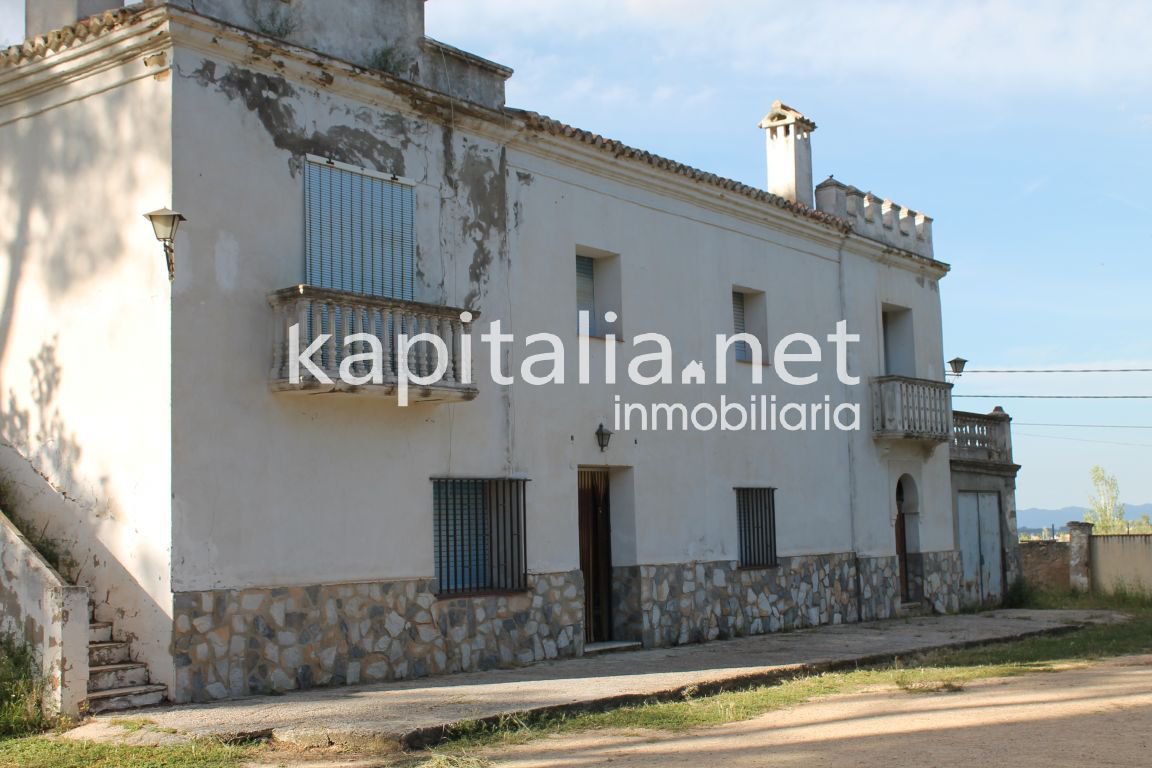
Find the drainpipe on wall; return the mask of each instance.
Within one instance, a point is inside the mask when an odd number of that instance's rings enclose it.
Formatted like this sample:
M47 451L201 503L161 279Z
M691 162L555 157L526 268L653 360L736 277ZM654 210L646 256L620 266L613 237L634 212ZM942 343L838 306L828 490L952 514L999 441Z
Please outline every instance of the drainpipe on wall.
M849 439L847 446L848 460L850 529L853 559L856 574L855 595L858 621L863 621L862 577L858 552L856 529L857 499L856 464L853 439ZM843 232L837 250L839 303L841 319L847 320L844 266L844 247L849 235L849 232ZM842 388L847 396L849 385L841 383Z

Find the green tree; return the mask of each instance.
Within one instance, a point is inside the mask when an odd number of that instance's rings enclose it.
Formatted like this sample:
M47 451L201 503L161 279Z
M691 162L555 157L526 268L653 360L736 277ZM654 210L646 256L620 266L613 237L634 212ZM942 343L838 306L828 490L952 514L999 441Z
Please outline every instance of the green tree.
M1094 524L1094 533L1105 534L1126 533L1129 527L1124 519L1126 506L1119 500L1119 485L1115 476L1108 474L1101 466L1093 466L1090 475L1095 492L1089 499L1089 508L1085 514L1085 521Z

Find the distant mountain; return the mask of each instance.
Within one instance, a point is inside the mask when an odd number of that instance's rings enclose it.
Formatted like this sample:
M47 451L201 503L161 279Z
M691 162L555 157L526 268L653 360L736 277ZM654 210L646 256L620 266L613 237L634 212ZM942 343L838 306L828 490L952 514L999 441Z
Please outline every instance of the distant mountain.
M1083 520L1087 508L1078 506L1071 506L1058 509L1041 509L1033 508L1017 510L1017 528L1039 529L1055 525L1058 529L1064 527L1067 522ZM1137 520L1146 514L1152 516L1152 504L1126 504L1125 520Z

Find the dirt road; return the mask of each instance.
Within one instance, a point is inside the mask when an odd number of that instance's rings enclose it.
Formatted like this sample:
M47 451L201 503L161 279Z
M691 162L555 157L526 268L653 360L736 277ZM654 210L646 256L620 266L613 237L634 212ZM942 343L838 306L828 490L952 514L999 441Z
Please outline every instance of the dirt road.
M640 732L594 732L558 737L483 754L497 766L576 768L607 765L613 768L744 768L754 766L882 766L894 768L937 766L1043 768L1059 766L1152 766L1152 656L1118 658L1082 668L972 683L957 693L909 693L895 688L827 698L744 722L682 733Z

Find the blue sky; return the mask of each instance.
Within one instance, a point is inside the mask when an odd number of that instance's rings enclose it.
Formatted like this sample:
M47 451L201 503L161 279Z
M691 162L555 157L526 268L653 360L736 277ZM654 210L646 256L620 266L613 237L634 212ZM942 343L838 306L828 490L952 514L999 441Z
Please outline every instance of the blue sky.
M508 87L509 102L751 184L765 184L763 137L756 125L776 97L805 113L820 125L813 137L815 178L835 177L934 216L936 255L954 268L942 287L946 357L964 356L973 368L1152 368L1152 248L1148 228L1152 215L1152 4L1145 0L1016 2L908 0L791 3L738 0L709 4L685 0L585 0L579 3L532 0L430 0L426 6L429 35L517 69ZM1087 502L1089 467L1098 463L1119 477L1123 498L1132 503L1152 502L1152 429L1049 427L1035 424L1152 425L1152 400L966 399L975 394L1152 395L1152 373L1068 375L966 375L956 383L956 408L986 412L999 403L1014 416L1019 507L1059 507ZM0 0L0 40L20 38L22 0Z

